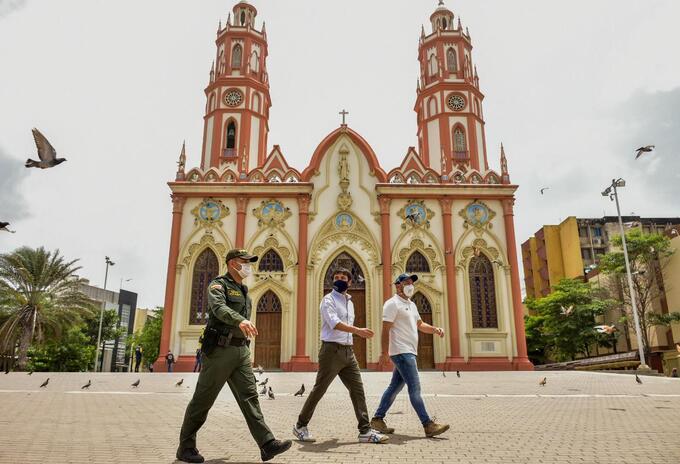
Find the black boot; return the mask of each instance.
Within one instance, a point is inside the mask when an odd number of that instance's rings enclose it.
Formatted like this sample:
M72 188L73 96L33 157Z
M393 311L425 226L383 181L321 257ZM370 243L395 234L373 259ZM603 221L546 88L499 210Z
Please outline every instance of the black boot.
M203 463L204 459L202 455L201 456L196 448L183 448L185 449L178 448L176 455L176 458L181 461L189 463Z
M272 459L277 455L282 453L286 451L290 448L292 444L292 440L287 440L283 441L274 439L265 444L261 449L261 457L262 461L268 461Z

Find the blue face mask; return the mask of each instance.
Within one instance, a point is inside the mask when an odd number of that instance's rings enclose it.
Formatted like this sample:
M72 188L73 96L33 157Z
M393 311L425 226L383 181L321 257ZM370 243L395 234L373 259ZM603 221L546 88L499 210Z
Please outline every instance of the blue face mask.
M337 291L341 293L343 293L347 290L348 286L348 282L347 282L343 280L335 280L333 284L333 288Z

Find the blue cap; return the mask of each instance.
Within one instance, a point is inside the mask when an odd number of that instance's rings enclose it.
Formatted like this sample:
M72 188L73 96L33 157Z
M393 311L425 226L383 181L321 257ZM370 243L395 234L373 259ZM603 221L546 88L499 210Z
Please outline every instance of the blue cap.
M394 284L397 284L402 282L408 279L410 279L414 282L418 281L418 277L416 274L412 274L402 273L402 274L398 276L394 282Z

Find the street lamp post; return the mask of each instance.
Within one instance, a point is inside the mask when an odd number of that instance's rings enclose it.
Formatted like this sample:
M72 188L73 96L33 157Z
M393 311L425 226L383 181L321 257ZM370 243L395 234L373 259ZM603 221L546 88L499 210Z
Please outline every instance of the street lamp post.
M625 181L620 178L618 179L613 179L611 184L602 192L602 196L609 196L611 200L615 201L617 210L618 221L620 227L626 272L629 289L638 346L640 361L639 370L650 370L645 361L644 347L642 339L642 333L639 318L634 290L633 283L628 254L624 227L620 211L620 207L618 198L617 187L625 187Z
M98 334L96 351L95 360L94 372L97 372L98 367L99 363L99 357L101 338L102 330L103 318L106 302L106 300L104 300L100 312L100 316ZM116 264L107 256L105 256L106 267L105 276L104 286L104 290L106 290L107 281L108 275L108 267ZM104 295L104 299L107 297Z

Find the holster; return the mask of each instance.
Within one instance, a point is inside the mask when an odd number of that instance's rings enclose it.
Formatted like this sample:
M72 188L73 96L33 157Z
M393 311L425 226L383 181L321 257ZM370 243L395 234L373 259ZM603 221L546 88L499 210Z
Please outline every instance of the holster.
M209 355L214 351L216 347L223 347L228 346L233 336L231 329L219 330L209 325L208 324L199 340L203 352Z

